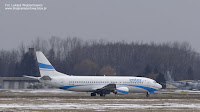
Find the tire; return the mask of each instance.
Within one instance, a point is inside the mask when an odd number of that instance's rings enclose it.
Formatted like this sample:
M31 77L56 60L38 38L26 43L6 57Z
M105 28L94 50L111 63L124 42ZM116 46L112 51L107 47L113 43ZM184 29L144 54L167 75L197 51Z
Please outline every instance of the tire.
M151 96L150 95L147 91L146 96L147 97Z
M101 94L100 92L100 96L103 97L106 95L102 93Z
M91 96L96 96L96 93L91 93Z

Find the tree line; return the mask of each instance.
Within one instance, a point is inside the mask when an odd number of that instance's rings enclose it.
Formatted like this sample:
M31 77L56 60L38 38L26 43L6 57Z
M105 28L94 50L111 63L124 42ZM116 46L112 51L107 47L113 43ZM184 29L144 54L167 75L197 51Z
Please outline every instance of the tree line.
M176 80L200 79L200 68L199 70L200 62L200 55L192 49L189 43L185 42L173 42L157 43L153 42L149 43L137 42L128 42L124 41L112 42L104 40L87 40L85 41L79 38L74 37L74 38L69 37L67 38L51 37L49 40L45 40L38 38L32 41L30 45L25 46L22 42L17 49L9 50L0 50L0 77L21 77L24 75L39 76L38 66L36 61L35 54L28 52L28 48L33 48L41 51L45 54L52 64L56 70L70 75L103 76L101 75L124 76L142 76L149 77L155 79L161 74L162 74L164 78L167 71L172 71L173 75L172 77Z

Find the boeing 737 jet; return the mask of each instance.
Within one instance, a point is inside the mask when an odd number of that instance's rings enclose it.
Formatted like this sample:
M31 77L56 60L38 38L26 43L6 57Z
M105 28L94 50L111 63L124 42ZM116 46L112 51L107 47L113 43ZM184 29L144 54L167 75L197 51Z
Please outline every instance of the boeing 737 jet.
M96 96L98 93L100 96L104 96L111 93L118 94L139 93L145 93L147 97L152 93L162 88L160 84L153 80L149 78L141 77L135 77L115 76L73 76L64 74L57 71L54 68L41 51L36 51L36 55L40 72L41 77L37 77L25 76L26 77L37 79L41 82L47 85L49 85L58 88L70 91L83 92L91 92L91 96Z

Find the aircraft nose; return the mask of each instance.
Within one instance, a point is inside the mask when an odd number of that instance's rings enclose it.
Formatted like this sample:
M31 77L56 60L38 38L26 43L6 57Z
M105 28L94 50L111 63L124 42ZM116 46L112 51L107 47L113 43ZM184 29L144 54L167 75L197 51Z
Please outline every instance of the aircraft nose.
M157 84L158 89L159 91L162 87L162 85L158 83Z

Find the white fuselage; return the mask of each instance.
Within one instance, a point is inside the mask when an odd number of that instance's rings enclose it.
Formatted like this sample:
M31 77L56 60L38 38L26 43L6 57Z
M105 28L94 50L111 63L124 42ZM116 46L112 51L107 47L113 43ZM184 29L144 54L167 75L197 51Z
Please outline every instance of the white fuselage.
M104 95L108 93L106 92L112 92L116 94L120 93L124 94L131 93L147 93L147 95L150 93L155 93L153 92L162 88L162 86L155 81L151 79L142 77L134 77L106 76L70 76L56 71L49 61L48 60L41 51L37 51L36 54L39 68L41 77L37 79L41 82L48 85L62 89L71 91L84 92L92 92L90 96L96 96L96 93L101 95L99 96L106 96ZM31 77L34 78L36 77Z
M129 89L129 93L144 93L148 92L150 93L154 93L154 91L161 89L162 86L151 79L142 77L123 77L117 76L119 77L109 76L57 76L55 77L51 77L51 80L40 80L41 82L58 88L71 91L84 92L92 92L105 86L109 84L116 84L116 88L122 87L126 87Z

